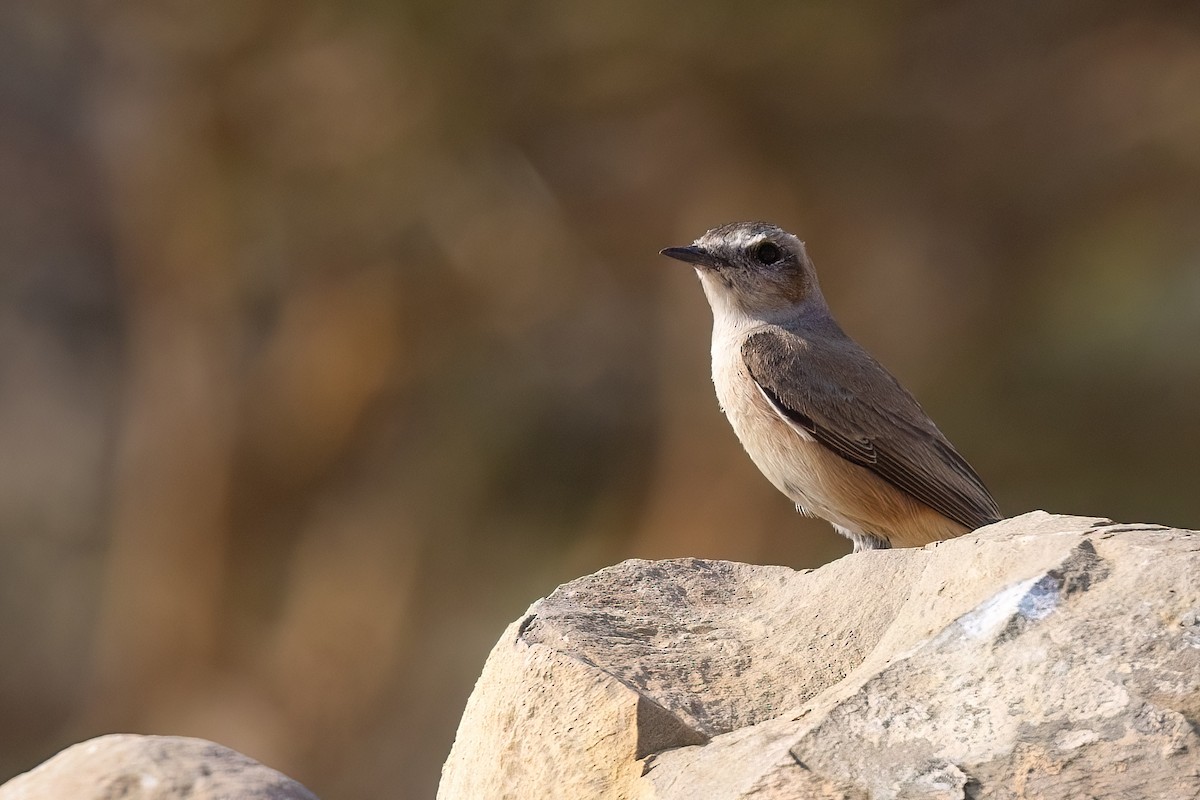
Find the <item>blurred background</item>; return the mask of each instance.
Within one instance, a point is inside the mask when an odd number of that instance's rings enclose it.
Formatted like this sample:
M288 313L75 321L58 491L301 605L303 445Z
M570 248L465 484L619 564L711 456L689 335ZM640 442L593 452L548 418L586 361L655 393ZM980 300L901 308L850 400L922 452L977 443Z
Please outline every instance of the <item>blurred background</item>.
M814 567L850 550L825 523L800 518L752 467L717 408L708 373L709 311L692 271L656 254L725 221L765 218L806 238L831 304L844 326L907 384L989 484L1007 515L1037 509L1200 528L1200 5L1192 3L519 3L229 0L101 3L44 0L0 5L0 685L0 781L29 768L68 744L111 730L210 737L287 772L324 797L431 797L474 677L506 624L560 583L626 558L707 557Z

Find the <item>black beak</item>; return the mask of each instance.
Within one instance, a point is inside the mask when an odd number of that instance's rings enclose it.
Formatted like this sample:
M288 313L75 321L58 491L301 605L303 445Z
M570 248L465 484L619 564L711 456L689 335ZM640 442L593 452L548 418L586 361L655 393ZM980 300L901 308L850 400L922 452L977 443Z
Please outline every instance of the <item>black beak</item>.
M697 266L712 269L720 266L719 260L706 250L693 245L682 247L670 247L659 251L663 255Z

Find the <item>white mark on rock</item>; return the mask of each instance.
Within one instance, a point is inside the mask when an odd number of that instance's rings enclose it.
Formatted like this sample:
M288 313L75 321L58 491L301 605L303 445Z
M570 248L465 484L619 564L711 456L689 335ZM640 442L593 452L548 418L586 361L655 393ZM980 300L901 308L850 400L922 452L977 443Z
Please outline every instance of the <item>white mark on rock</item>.
M1000 591L960 618L959 625L964 633L971 638L981 638L992 633L1017 613L1020 603L1034 585L1040 580L1040 576L1004 588Z
M1061 750L1073 750L1095 741L1099 739L1099 735L1094 731L1090 729L1061 731L1056 734L1054 741L1055 746Z
M1061 602L1062 580L1054 575L1044 574L1007 586L962 616L937 637L939 643L964 635L969 638L976 639L995 636L1016 617L1032 621L1042 620L1054 611Z
M1055 610L1059 604L1061 595L1062 579L1052 575L1045 575L1034 583L1021 599L1017 610L1023 617L1035 621L1043 619Z

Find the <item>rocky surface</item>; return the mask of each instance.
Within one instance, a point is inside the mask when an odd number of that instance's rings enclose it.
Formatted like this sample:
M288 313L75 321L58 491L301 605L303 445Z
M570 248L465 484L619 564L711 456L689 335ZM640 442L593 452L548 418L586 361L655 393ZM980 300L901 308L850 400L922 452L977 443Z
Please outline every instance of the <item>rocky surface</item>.
M0 787L0 800L204 800L316 800L315 796L299 783L233 750L205 740L180 737L116 734L96 738L70 747L29 772L12 779Z
M1200 533L1035 512L924 549L864 552L808 572L689 559L661 562L630 561L562 586L507 629L490 656L467 707L439 789L440 800L499 798L967 798L1198 797L1200 787Z

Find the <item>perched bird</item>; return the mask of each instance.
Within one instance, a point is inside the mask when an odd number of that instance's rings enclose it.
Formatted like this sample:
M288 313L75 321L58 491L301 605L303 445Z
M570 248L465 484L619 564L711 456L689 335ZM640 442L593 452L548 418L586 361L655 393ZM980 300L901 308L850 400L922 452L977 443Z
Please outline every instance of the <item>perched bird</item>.
M791 499L802 513L824 518L854 543L854 551L918 546L965 533L1000 519L998 507L976 473L952 446L905 388L837 325L819 288L816 273L801 240L778 227L762 222L733 223L710 230L689 246L666 248L660 253L694 266L713 312L712 375L720 405L752 460L775 487Z

